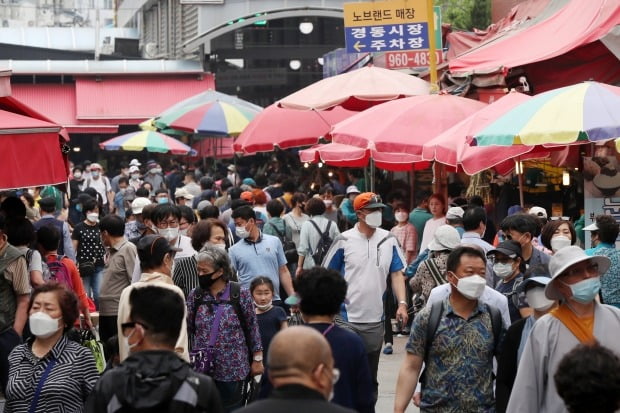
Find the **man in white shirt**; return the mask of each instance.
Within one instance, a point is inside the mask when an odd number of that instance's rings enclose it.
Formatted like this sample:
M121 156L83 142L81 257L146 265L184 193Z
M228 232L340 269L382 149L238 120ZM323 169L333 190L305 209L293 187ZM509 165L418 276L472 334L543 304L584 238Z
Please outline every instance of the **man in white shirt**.
M92 187L102 196L103 209L105 213L109 213L114 208L110 206L113 204L114 194L109 180L103 173L103 169L101 165L97 163L92 163L90 166L90 178L86 179L84 188Z

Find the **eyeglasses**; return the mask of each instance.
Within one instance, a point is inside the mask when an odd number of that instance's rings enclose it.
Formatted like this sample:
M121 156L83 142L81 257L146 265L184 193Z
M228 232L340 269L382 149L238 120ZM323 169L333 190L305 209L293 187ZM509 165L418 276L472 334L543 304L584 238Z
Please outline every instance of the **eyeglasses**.
M144 324L140 322L134 321L129 321L131 322L122 323L121 326L121 330L124 336L126 331L126 330L135 328L136 325L140 325L141 326L145 329L147 330L150 328Z
M179 221L178 221L175 219L172 220L164 221L159 222L157 225L158 228L165 229L169 227L174 228L179 226Z
M557 220L564 221L570 221L570 217L564 216L553 216L549 218L552 221L559 221Z

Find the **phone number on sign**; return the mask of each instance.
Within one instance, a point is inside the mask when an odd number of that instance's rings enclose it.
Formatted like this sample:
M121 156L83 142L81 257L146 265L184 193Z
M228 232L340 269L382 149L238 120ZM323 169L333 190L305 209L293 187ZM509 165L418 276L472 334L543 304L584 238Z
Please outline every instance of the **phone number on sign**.
M430 51L408 51L406 52L386 52L387 64L387 68L391 69L396 68L424 67L430 65ZM444 62L444 57L442 51L436 51L436 63L438 64Z

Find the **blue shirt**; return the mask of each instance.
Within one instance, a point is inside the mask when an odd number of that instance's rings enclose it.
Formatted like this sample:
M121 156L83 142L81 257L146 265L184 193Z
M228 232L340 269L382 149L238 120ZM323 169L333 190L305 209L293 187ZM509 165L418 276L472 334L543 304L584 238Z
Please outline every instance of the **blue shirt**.
M620 308L620 252L615 247L615 245L606 243L599 243L596 247L586 250L586 254L591 256L595 255L604 256L610 259L611 263L608 271L600 277L601 283L601 294L603 303L613 305Z
M494 412L493 376L492 363L494 352L494 338L490 313L485 305L480 302L468 319L463 319L453 311L448 298L443 302L444 310L428 353L425 358L426 335L430 314L430 306L420 311L413 321L411 333L405 349L410 353L426 360L426 381L422 385L421 411L430 412Z
M280 267L287 264L282 245L278 238L267 234L261 233L258 240L254 242L244 239L240 240L230 248L229 253L232 265L236 269L238 278L242 286L249 289L251 283L254 278L260 276L266 276L274 283L274 300L280 300L279 291L280 282L279 275Z

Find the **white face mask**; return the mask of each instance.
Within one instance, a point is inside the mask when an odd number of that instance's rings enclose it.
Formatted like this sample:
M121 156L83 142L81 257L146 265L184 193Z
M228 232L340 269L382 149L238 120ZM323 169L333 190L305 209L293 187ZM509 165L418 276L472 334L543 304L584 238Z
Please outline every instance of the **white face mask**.
M514 270L511 263L497 263L493 265L493 270L495 273L500 279L504 280L511 276L514 272Z
M131 354L131 350L137 346L138 344L138 342L131 344L129 342L129 338L134 334L135 330L135 328L127 337L123 336L122 335L122 339L124 342L125 347L128 348L128 349Z
M226 249L226 245L224 244L216 244L209 242L208 242L204 245L211 247L217 248L223 251L227 250Z
M271 300L269 303L262 305L257 304L255 300L254 302L254 306L261 311L266 311L272 308L273 305Z
M167 241L171 241L175 239L179 236L179 229L178 227L176 228L175 228L158 229L158 233L164 237Z
M98 223L99 221L99 214L97 213L88 213L86 216L87 220L90 222L94 223Z
M408 220L408 214L405 212L397 212L395 215L397 222L404 222Z
M323 202L326 207L327 208L331 207L333 203L333 201L329 199L325 199L327 200L323 200Z
M370 213L365 217L365 221L368 226L372 228L376 228L380 226L382 222L382 212L380 211L375 211L371 213Z
M54 334L61 328L59 324L61 317L55 319L50 316L46 313L38 311L29 316L29 321L30 329L33 335L40 338L46 338L50 337Z
M552 249L554 253L561 249L565 247L571 246L572 242L569 238L565 236L560 235L552 238L550 242Z
M539 311L545 311L552 307L555 301L549 299L545 295L544 288L542 287L534 287L529 289L526 293L526 297L528 305L532 308Z
M139 174L132 174L131 177L132 180L138 180L140 176Z
M481 276L476 274L476 275L469 276L462 278L458 279L457 285L455 287L464 297L470 300L478 300L484 292L486 284L486 280Z
M245 227L246 226L236 226L235 228L235 232L238 238L244 239L247 238L250 234Z
M73 175L75 179L80 179L82 177L82 173L80 172L75 172Z
M179 230L179 234L183 236L187 236L188 230L190 228L186 228L186 229Z

